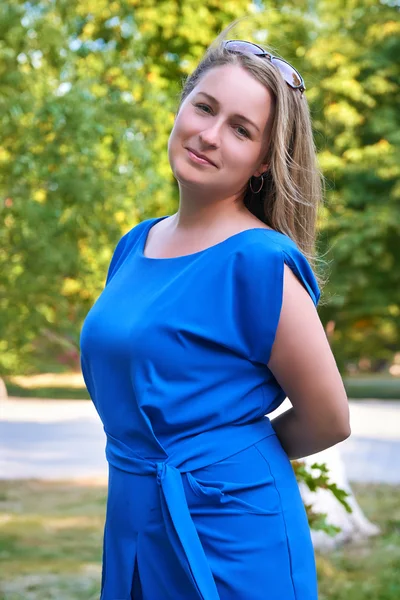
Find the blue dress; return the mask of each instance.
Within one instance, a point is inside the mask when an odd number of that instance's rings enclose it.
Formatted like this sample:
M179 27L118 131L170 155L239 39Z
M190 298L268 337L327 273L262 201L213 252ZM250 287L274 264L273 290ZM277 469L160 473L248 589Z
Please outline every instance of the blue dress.
M105 287L86 317L80 337L82 371L89 392L102 421L107 438L106 455L109 465L107 512L104 532L101 600L317 600L317 582L314 551L306 514L293 470L267 415L281 404L286 395L267 367L282 305L284 262L293 270L317 306L320 293L313 271L296 244L285 234L263 228L242 231L205 250L174 258L150 258L143 255L148 230L165 216L140 222L119 240L110 263Z

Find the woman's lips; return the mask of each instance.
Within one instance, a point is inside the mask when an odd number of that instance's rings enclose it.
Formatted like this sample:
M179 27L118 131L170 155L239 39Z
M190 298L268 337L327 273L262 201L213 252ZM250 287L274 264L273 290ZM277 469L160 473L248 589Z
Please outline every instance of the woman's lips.
M189 156L192 161L197 163L198 164L216 166L215 164L210 161L212 160L207 160L198 156L195 152L188 148L187 147L187 151Z

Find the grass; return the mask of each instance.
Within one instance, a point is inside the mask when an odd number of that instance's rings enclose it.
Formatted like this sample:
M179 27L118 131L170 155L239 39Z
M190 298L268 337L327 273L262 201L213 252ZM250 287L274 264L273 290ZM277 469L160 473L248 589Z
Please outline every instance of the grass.
M400 377L393 377L374 375L368 376L344 377L343 380L347 395L350 399L362 399L371 398L385 400L400 399Z
M378 524L382 530L382 534L361 544L351 543L327 555L317 555L317 562L320 594L318 600L394 600L400 598L400 486L353 484L352 487L358 501L366 516L374 523Z
M8 395L14 397L32 398L55 399L69 399L74 400L91 399L85 385L81 373L65 373L46 373L30 376L10 376L4 377ZM371 374L361 376L343 377L344 384L347 394L350 399L400 399L400 378L384 374Z
M101 572L101 551L106 493L105 483L97 481L75 482L47 482L33 480L29 481L2 481L0 491L0 558L3 576L0 585L0 600L98 600ZM317 555L317 562L321 600L394 600L400 597L400 547L398 542L400 530L400 488L383 485L370 486L354 484L353 488L361 506L368 517L382 528L382 535L362 544L350 544L327 555Z
M91 399L85 385L81 372L66 372L64 373L44 373L36 375L26 376L7 376L3 378L6 386L8 395L11 397L36 398L53 399L72 399L70 400Z
M49 399L70 400L89 400L90 398L86 388L52 387L28 388L20 386L7 382L6 383L7 391L9 397Z
M101 571L101 554L102 534L105 512L106 487L104 482L48 482L32 480L28 481L2 481L0 489L0 559L3 576L0 585L0 600L98 600Z

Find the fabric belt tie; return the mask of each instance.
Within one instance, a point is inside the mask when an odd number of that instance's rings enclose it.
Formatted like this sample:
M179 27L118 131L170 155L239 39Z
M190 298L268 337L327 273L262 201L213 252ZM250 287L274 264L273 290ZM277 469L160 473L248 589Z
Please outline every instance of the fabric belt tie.
M106 457L110 465L127 472L140 475L155 475L159 486L162 512L168 536L172 546L175 547L177 536L182 546L200 600L221 600L205 553L189 510L181 475L188 472L188 477L194 478L190 471L200 469L225 459L241 451L271 435L276 435L268 416L246 425L230 425L201 433L182 442L178 446L166 459L145 459L124 443L107 433Z

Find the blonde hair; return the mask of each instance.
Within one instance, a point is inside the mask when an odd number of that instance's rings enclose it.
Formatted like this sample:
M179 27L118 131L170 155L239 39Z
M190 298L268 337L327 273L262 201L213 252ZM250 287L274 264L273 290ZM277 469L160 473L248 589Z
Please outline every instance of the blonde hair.
M316 271L316 263L320 260L316 255L316 228L319 208L322 203L323 189L323 177L318 169L309 108L305 95L287 85L279 71L269 60L248 54L231 53L222 46L228 33L238 20L237 20L222 31L209 47L200 62L192 73L184 82L178 109L206 72L213 68L224 65L239 65L271 91L274 99L275 111L268 150L265 161L269 166L264 178L264 184L260 194L254 195L248 185L244 198L244 205L260 220L274 229L289 236L297 245L309 261L321 289L325 282ZM258 181L252 185L259 187Z

